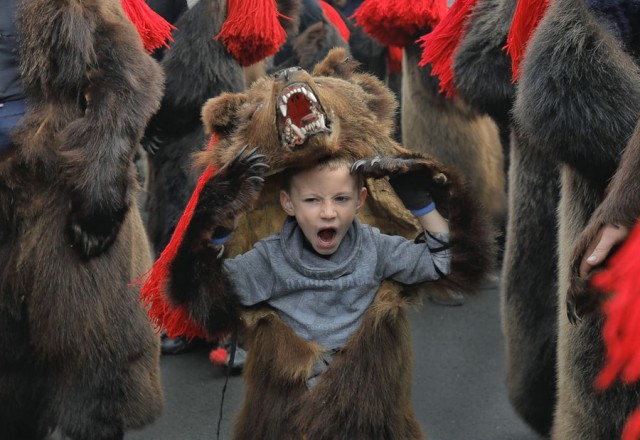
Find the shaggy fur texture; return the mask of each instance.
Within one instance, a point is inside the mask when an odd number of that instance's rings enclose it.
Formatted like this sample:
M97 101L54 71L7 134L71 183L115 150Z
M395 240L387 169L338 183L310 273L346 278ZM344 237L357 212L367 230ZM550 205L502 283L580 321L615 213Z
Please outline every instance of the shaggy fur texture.
M571 265L571 287L568 293L568 301L574 305L579 316L591 312L599 305L604 297L601 293L591 289L587 279L579 277L579 269L581 261L590 243L595 240L599 230L606 224L622 225L632 229L640 217L640 182L637 178L637 171L640 167L640 123L637 123L632 137L621 158L619 167L607 188L605 198L592 215L587 226L582 232L574 249ZM615 249L610 252L610 256L614 253Z
M461 97L474 108L491 116L501 128L506 128L507 137L506 142L508 146L509 122L509 114L514 98L514 88L512 82L511 61L504 48L516 4L515 0L478 0L467 22L467 28L454 55L454 84Z
M495 123L488 117L471 108L459 99L447 99L438 92L438 79L430 75L430 67L422 68L418 66L421 55L421 48L414 43L404 48L403 72L402 133L403 144L407 147L427 154L446 164L458 169L467 181L472 194L494 222L496 228L501 228L506 220L506 206L505 177L503 169L503 155L498 131Z
M468 28L454 57L455 85L461 97L473 107L491 116L500 128L505 160L508 164L508 219L501 280L501 315L506 344L506 384L510 401L517 414L539 434L547 436L551 429L556 399L557 277L557 236L556 213L559 196L559 176L556 164L530 147L525 138L511 134L512 128L510 117L515 91L512 81L511 61L503 49L516 5L515 0L479 0L468 22Z
M571 287L571 262L578 239L603 196L606 185L616 169L640 113L640 73L636 64L582 0L560 0L553 2L528 46L514 108L516 130L537 153L561 165L561 199L559 207L559 272L558 401L552 433L554 439L587 439L618 438L625 420L636 405L640 386L623 387L619 385L602 392L594 391L594 380L604 361L601 334L602 317L599 311L585 316L574 326L567 319L567 293Z
M510 111L514 98L514 88L512 80L511 60L504 49L508 33L517 2L513 0L478 0L467 22L467 29L454 56L454 85L459 94L471 107L491 116L498 126L503 150L505 173L508 172L510 161Z
M249 353L244 375L247 384L245 400L238 416L234 439L290 439L302 437L320 439L423 438L411 405L411 348L405 307L414 300L396 284L385 281L362 324L310 393L305 389L314 360L321 354L321 347L300 339L269 309L263 306L241 311L221 270L216 249L207 244L207 238L215 226L230 226L236 219L239 227L225 246L229 256L249 250L254 241L278 230L284 216L278 204L278 190L281 186L282 169L310 164L329 155L343 155L353 160L377 156L396 157L385 162L386 173L415 167L425 171L425 181L445 215L449 216L454 263L450 277L437 283L471 289L482 279L493 263L492 237L475 201L454 171L424 155L410 152L394 142L391 137L395 104L392 93L372 76L356 72L354 63L347 60L344 49L334 49L311 75L303 70L292 70L258 81L247 93L222 95L209 101L202 111L207 128L221 137L214 150L200 153L199 164L214 165L219 172L205 187L173 266L169 293L172 299L188 306L191 313L210 333L239 320L235 312L240 311L246 334ZM292 147L285 147L281 141L283 135L277 124L280 92L292 83L312 90L326 119L326 129ZM370 196L359 217L388 232L416 236L416 222L402 206L385 179L376 179L381 173L366 179ZM270 167L263 186L260 178L264 168L258 163L267 163ZM190 267L194 269L187 275L182 272Z
M226 2L218 0L201 0L182 15L176 24L177 29L173 34L174 40L161 63L167 80L160 110L153 116L146 130L144 143L149 151L149 179L147 187L148 232L156 254L160 253L168 242L196 184L197 178L191 168L190 154L206 145L206 138L200 116L202 106L206 100L223 92L241 92L244 88L243 69L221 43L212 37L218 34L226 16Z
M18 12L21 42L20 53L22 79L30 106L15 135L16 148L0 162L0 257L2 261L0 288L0 422L3 437L14 439L41 439L54 428L72 439L121 439L125 430L146 425L158 415L163 404L159 376L159 343L139 303L137 289L129 283L150 266L150 253L136 202L136 189L132 159L147 120L159 104L163 76L155 62L145 53L139 36L121 9L120 1L26 0Z
M301 33L292 39L292 44L293 52L291 56L279 64L270 69L271 73L287 68L297 66L301 67L306 70L312 70L316 64L323 60L331 49L337 47L342 47L348 49L349 45L340 34L335 26L327 20L323 20L310 26Z

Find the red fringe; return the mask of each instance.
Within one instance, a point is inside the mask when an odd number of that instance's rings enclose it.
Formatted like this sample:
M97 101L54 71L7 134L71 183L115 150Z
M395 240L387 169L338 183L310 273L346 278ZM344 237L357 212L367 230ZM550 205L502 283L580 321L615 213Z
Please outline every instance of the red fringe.
M612 257L607 269L594 275L592 279L592 285L604 292L613 292L612 296L603 303L605 318L603 329L603 339L606 351L606 363L596 380L596 388L602 390L610 387L617 378L628 384L638 381L640 377L640 257L640 225L638 223L619 251ZM640 406L628 420L622 436L622 440L635 440L640 439Z
M507 38L507 43L505 49L512 59L512 80L515 84L520 75L520 65L525 53L526 47L530 39L544 15L549 5L549 0L519 0L517 4L512 22Z
M440 86L440 93L444 93L447 98L452 98L457 95L454 84L453 56L460 43L466 29L467 18L478 0L456 0L447 14L432 31L418 40L423 50L422 56L419 66L423 67L430 63L432 67L431 74L439 78Z
M437 25L447 13L447 5L446 0L365 0L352 16L356 21L367 33L375 38L383 45L403 47L411 43L417 34Z
M171 338L183 336L190 340L196 337L206 339L207 335L204 329L199 325L193 322L186 307L182 305L173 305L166 296L165 290L171 264L183 239L185 232L193 216L202 189L206 183L215 173L214 166L209 166L200 177L196 187L173 233L170 241L149 271L141 276L135 283L141 284L144 277L148 275L140 291L140 299L146 310L151 322L161 330L166 330L167 336ZM208 148L213 148L217 140L217 136L212 136L209 143Z
M388 65L390 73L401 73L402 69L403 48L396 46L388 46Z
M286 33L279 21L278 17L288 18L279 13L277 9L276 0L227 0L227 17L220 32L214 39L222 40L226 48L242 66L248 66L254 64L271 55L275 54L286 40Z
M621 440L636 440L640 439L640 407L633 412L627 421L622 434Z
M168 41L173 41L171 34L176 28L150 8L144 0L121 0L121 4L124 11L130 20L135 26L138 31L146 50L150 53L163 46L168 47Z
M323 10L325 16L337 29L345 41L349 42L350 35L350 31L343 19L341 15L331 5L324 1L320 0L320 4Z

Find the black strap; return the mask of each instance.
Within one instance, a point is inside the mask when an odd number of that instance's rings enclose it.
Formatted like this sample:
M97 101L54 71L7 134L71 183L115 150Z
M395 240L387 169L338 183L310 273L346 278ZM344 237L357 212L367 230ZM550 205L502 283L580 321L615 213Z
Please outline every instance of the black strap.
M224 400L230 374L230 373L234 365L237 343L237 323L235 323L232 331L231 336L229 351L229 362L227 368L227 372L222 392L220 408L218 424L217 425L217 439L220 440L221 419L222 421Z

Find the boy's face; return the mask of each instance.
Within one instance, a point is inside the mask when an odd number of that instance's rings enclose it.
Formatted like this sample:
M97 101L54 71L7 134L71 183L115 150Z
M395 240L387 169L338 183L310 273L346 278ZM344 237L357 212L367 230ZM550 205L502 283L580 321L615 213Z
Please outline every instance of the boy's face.
M292 177L290 191L280 191L280 202L282 207L287 214L295 217L305 236L316 252L322 255L331 255L337 250L350 227L358 211L366 198L367 192L365 188L356 188L356 178L350 174L347 165L332 169L326 168L305 170Z

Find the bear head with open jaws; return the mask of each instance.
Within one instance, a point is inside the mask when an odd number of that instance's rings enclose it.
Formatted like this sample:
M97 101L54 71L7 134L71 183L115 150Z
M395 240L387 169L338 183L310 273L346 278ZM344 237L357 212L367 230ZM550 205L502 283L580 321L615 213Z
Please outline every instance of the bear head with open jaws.
M333 49L311 74L297 67L282 70L269 77L260 78L246 93L224 94L209 100L202 109L203 121L209 132L220 136L214 151L213 163L218 166L225 164L244 146L256 147L265 155L273 173L293 165L301 167L325 156L343 154L355 159L377 155L399 154L402 150L391 138L397 104L391 91L371 75L356 72L358 63L349 59L345 49ZM205 163L211 163L211 157L206 157Z
M211 165L218 170L231 161L244 148L255 149L266 157L261 160L270 166L261 195L252 208L237 220L236 231L226 245L230 256L248 251L255 242L279 230L286 215L280 207L279 197L284 169L311 165L320 159L330 156L343 156L353 161L378 156L400 159L401 166L389 172L419 168L425 172L425 183L441 213L450 220L453 250L452 279L457 286L474 284L482 278L493 264L493 234L484 215L456 171L423 154L403 148L392 139L397 103L392 92L374 76L356 71L358 63L350 60L344 48L334 48L311 74L299 68L290 68L258 80L245 93L226 93L207 101L202 110L204 127L217 139L212 147L196 154L196 165L201 168ZM378 228L384 233L404 236L412 239L422 231L419 224L397 197L387 180L377 176L364 179L369 196L358 214L359 220ZM453 274L456 269L460 269L460 277Z

